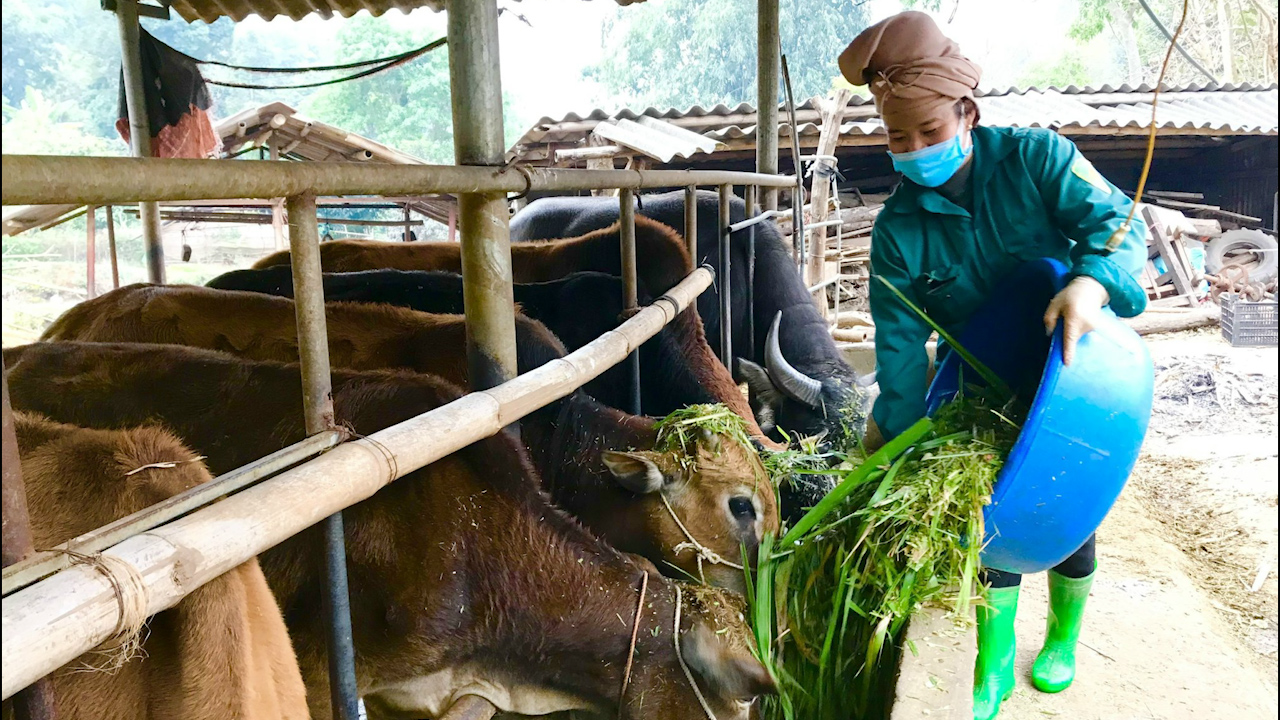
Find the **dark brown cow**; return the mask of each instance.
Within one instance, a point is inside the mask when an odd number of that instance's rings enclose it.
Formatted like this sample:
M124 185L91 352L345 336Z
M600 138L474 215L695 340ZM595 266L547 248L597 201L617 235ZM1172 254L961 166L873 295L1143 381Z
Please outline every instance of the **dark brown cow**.
M522 283L555 280L578 271L594 271L618 275L621 269L619 224L574 238L511 244L513 280ZM322 270L329 272L345 272L380 269L461 271L460 243L441 242L393 243L363 240L339 240L320 244ZM637 279L652 297L657 297L678 283L693 270L693 264L681 236L671 227L638 215L635 219L637 267ZM280 251L261 259L252 266L262 268L290 264L290 251Z
M778 517L774 490L756 453L727 437L708 438L696 459L652 452L657 440L654 421L600 405L579 392L540 410L522 421L523 438L556 501L622 550L642 554L664 568L669 564L726 587L744 590L740 548L745 545L752 558L763 533L778 528ZM46 340L170 343L228 351L255 360L297 361L298 356L293 301L265 295L188 286L128 286L76 306L45 331ZM359 369L405 368L436 375L458 384L467 383L464 347L465 327L461 316L429 314L385 305L333 303L326 307L332 366ZM559 343L540 323L520 317L516 328L522 373L565 354ZM694 548L672 513L681 519L693 538L733 564L705 563Z
M651 565L620 554L549 503L523 450L503 432L401 478L345 513L358 686L372 717L432 717L462 693L483 696L505 711L532 716L576 708L628 718L699 719L705 717L677 657L676 642L711 710L720 718L747 718L749 699L773 689L768 674L751 654L741 599L725 591L685 586L679 636L673 634L678 584L661 577ZM220 353L181 347L116 344L42 343L4 351L13 405L86 425L122 426L149 418L161 419L204 455L215 472L237 466L303 437L298 366L248 361ZM315 717L329 717L322 604L323 571L314 528L261 555L260 562L288 623ZM335 372L334 404L337 417L364 435L458 399L462 390L433 377L394 371L355 373ZM643 575L648 579L633 668L620 713L619 698Z
M118 720L273 720L306 718L308 713L303 682L281 613L256 560L251 560L198 588L172 608L149 619L139 655L112 671L85 671L90 667L102 667L115 650L86 654L50 676L61 720L112 718ZM57 423L38 416L16 413L14 418L35 546L46 549L178 494L210 479L204 465L170 433L154 426L122 430L95 430Z

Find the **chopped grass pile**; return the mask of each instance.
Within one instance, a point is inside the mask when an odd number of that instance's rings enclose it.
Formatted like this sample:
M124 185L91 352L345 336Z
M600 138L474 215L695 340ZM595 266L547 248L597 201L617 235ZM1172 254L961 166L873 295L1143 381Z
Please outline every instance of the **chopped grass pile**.
M678 409L656 422L657 437L654 449L660 452L672 452L677 454L683 463L695 462L699 438L707 434L722 435L745 448L752 447L745 420L723 404L697 404Z
M993 482L1018 435L1022 415L1002 389L974 391L939 410L933 419L921 421L865 460L857 453L831 470L800 452L765 462L773 471L837 473L839 485L776 542L766 536L756 576L748 578L753 628L760 656L779 682L780 694L764 703L765 720L852 720L881 717L896 667L898 635L914 610L925 603L941 605L966 618L979 566L983 506L989 502Z

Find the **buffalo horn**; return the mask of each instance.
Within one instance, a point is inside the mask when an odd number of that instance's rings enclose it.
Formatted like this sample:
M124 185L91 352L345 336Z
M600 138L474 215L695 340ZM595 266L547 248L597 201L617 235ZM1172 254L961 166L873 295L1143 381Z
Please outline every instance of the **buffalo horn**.
M779 344L778 335L782 313L780 310L775 316L767 337L765 365L770 378L786 396L817 409L822 386L820 382L796 370L784 357Z

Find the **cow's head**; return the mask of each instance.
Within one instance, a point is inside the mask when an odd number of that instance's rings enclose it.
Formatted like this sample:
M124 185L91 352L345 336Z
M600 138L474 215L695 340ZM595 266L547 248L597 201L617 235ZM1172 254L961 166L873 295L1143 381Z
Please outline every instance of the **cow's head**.
M752 409L762 430L775 439L782 439L781 429L793 438L823 435L825 444L841 449L851 440L861 438L865 431L873 394L868 388L874 381L874 375L868 378L846 377L847 370L821 379L812 377L794 367L783 355L778 336L782 313L778 312L774 319L766 340L764 367L743 358L737 360L738 375L748 386Z
M745 580L742 568L744 547L747 561L754 565L762 533L779 530L779 518L774 488L755 449L728 436L703 430L682 449L602 453L602 460L613 478L625 489L638 497L641 506L627 511L640 513L639 529L654 545L644 554L661 566L674 566L690 576L741 592L745 591Z

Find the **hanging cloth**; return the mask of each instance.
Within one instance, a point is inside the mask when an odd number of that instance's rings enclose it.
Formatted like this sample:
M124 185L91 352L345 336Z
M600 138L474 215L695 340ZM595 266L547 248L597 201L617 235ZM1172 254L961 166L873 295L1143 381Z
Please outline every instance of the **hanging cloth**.
M207 158L213 156L221 146L220 138L214 131L208 112L212 102L206 83L196 63L156 39L144 29L140 28L140 48L143 82L149 127L152 137L152 155L156 157L177 158ZM115 128L127 143L131 140L123 74L122 70L121 74L118 115Z

